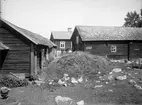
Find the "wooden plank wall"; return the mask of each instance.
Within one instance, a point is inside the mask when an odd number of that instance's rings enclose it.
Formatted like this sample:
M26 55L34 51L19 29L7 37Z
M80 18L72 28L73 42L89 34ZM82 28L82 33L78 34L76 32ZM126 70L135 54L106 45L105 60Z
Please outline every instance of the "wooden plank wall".
M85 41L83 42L81 39L77 29L75 28L74 32L73 33L72 38L71 38L73 46L72 45L73 51L84 51L89 52L93 54L104 56L106 56L110 58L117 59L127 59L131 60L135 59L142 58L142 41L137 41L139 40L135 41L132 40L128 41L127 40L121 41L123 40L117 41L87 41L89 42ZM115 53L111 52L110 49L111 45L116 45L117 47L117 52ZM79 44L76 44L76 36L79 36ZM92 49L86 49L87 46L92 46Z
M9 47L9 50L4 62L2 69L1 68L0 72L14 72L18 73L16 72L25 73L29 73L30 69L30 46L29 46L14 35L3 28L0 28L0 41L4 44Z
M127 59L128 57L128 43L120 42L107 42L104 41L100 42L85 42L84 47L84 51L89 52L92 54L103 56L106 56L112 59ZM111 52L110 49L112 45L118 46L117 47L117 52ZM92 49L85 49L87 48L91 47L90 48Z
M110 58L117 59L128 59L128 43L121 43L120 41L120 44L116 43L114 43L108 44L109 53L106 55ZM118 46L117 47L117 51L115 52L111 52L110 50L112 45Z
M130 42L129 46L130 46L129 52L130 54L130 58L131 60L134 59L142 58L142 42Z
M84 44L85 46L84 51L91 52L89 53L102 56L107 56L105 55L109 53L109 49L108 48L104 42L100 43L92 43L94 42L90 43L88 42ZM90 46L90 50L89 48Z
M65 44L65 49L69 48L71 50L72 49L71 46L71 41L67 40L65 40ZM60 41L64 41L64 40L55 40L54 42L57 46L57 50L61 50L60 47Z
M54 42L57 46L57 50L60 50L60 41L54 41Z
M84 51L85 50L85 46L84 43L83 43L81 38L79 34L77 29L75 28L74 32L73 33L71 38L72 44L72 50L75 51ZM79 37L79 43L77 45L76 37Z
M72 49L71 46L71 41L65 41L65 49L67 49L71 50Z

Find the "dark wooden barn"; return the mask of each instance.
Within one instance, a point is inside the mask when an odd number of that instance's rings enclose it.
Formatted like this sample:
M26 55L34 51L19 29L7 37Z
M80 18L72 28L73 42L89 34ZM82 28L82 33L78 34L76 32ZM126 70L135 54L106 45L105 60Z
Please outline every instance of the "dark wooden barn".
M50 40L56 44L57 46L57 55L59 55L64 52L72 52L72 41L70 40L72 33L72 31L70 30L66 31L55 31L51 32Z
M94 26L76 26L73 33L71 38L73 46L73 51L84 51L89 52L93 54L104 56L107 56L108 58L115 59L126 59L130 60L135 59L142 58L142 28L138 28L122 27L116 27Z
M24 73L29 75L33 75L37 74L38 70L42 69L43 63L48 57L49 51L50 53L52 49L56 48L56 45L49 40L35 33L29 31L25 29L19 27L3 19L1 19L0 24L0 73L7 73L11 72L16 73Z

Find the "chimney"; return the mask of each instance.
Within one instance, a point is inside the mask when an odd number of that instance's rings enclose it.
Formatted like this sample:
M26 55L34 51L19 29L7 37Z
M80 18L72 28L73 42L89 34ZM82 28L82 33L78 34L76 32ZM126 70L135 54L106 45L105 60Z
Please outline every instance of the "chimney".
M72 28L67 28L68 32L72 32Z

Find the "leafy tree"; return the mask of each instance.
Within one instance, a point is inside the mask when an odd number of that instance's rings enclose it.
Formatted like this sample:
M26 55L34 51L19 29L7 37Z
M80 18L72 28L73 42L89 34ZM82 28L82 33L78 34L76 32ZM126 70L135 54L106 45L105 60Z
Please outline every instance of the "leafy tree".
M123 19L125 20L124 27L142 27L142 18L141 20L142 14L142 8L141 10L141 14L138 14L136 11L132 12L128 12L126 16L127 17Z

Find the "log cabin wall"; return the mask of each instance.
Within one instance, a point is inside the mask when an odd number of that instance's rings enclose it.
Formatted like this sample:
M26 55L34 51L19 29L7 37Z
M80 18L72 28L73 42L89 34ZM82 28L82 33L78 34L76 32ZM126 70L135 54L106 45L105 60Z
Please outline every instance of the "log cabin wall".
M112 27L94 26L76 26L74 30L71 38L72 42L72 47L73 51L84 51L89 52L96 55L107 56L108 58L115 59L124 59L133 60L137 59L142 58L142 30L139 28L121 27ZM75 40L77 39L78 36L79 41ZM78 45L77 43L78 41Z
M60 41L56 40L54 40L54 42L57 46L57 50L60 50Z
M84 46L84 51L89 52L92 54L96 55L105 56L111 59L127 59L128 57L128 42L126 41L127 42L123 41L90 41L86 42L83 43L85 43ZM116 47L116 51L111 51L111 47L114 46Z
M107 42L97 42L93 41L95 42L91 41L93 42L84 42L84 51L86 52L90 52L92 54L96 55L105 56L109 53L109 49L106 43Z
M22 36L20 35L14 31L12 29L11 31L7 30L4 28L0 28L0 41L8 47L9 47L9 49L4 62L0 71L2 73L7 73L11 72L18 73L30 73L30 49L29 42L28 42L23 38L17 36Z
M42 49L48 49L56 46L55 44L51 42L47 39L35 33L29 31L25 29L19 27L3 19L2 20L2 24L0 28L0 50L0 56L4 54L3 58L0 59L0 73L7 73L11 72L18 73L26 73L27 76L37 74L37 70L38 66L42 67L43 63L45 60L47 54L45 53L48 52Z
M142 41L84 41L86 42L81 42L85 44L79 44L79 49L76 48L76 45L74 45L75 49L75 51L81 51L90 52L90 53L95 55L106 56L111 59L124 59L133 60L137 59L142 58ZM116 46L116 52L112 52L111 49L112 46ZM84 49L80 49L83 47L80 45L84 45L83 46Z
M142 58L142 41L131 41L129 44L129 58L130 60L134 60L140 58Z
M106 40L102 41L104 40L96 41L82 41L77 29L75 29L73 35L71 39L72 39L73 47L73 51L81 51L90 52L92 54L96 55L105 56L111 59L129 59L129 41L121 40L123 41L114 41L116 40L112 41ZM116 46L117 47L117 51L115 52L111 52L111 48L112 46ZM77 43L77 38L76 38L78 35L79 39L78 44Z
M128 59L129 54L128 53L128 43L129 45L128 41L108 41L107 43L109 51L107 55L108 58L115 59ZM115 52L111 51L111 48L112 46L116 46L116 52L114 51Z
M85 49L85 42L83 42L76 28L75 29L73 33L71 38L72 44L72 50L75 51L84 51ZM78 37L78 38L77 39L77 37ZM77 42L77 40L78 40L78 41Z
M71 50L72 50L72 41L68 40L66 40L65 43L65 50L68 50L66 49Z
M60 46L60 42L64 41L65 43L65 49L64 50L68 49L71 50L72 50L72 44L71 46L72 42L73 41L67 40L62 39L64 40L56 40L55 38L54 42L57 46L57 50L61 50Z

